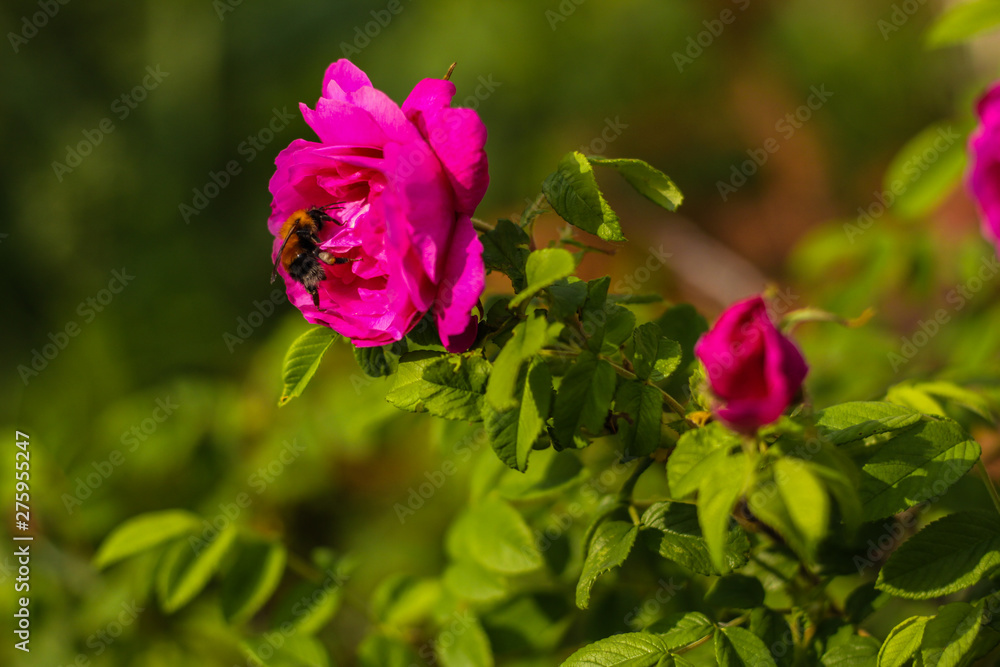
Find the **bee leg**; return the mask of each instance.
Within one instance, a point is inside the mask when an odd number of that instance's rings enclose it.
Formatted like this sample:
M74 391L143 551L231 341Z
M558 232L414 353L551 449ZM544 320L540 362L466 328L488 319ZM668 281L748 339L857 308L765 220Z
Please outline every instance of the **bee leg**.
M322 250L317 256L321 261L329 265L339 265L359 261L356 257L355 259L339 257L335 257L331 254Z

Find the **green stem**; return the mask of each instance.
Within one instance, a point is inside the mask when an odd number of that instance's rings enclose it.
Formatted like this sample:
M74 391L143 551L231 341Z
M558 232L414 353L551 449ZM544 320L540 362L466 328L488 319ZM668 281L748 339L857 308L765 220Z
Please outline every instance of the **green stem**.
M494 231L495 225L484 220L476 218L471 218L474 229L480 232L487 232Z
M674 412L685 420L690 427L697 427L697 425L687 419L685 409L672 396L661 388L651 383L647 383L659 390L663 397L665 404ZM616 371L620 375L629 379L638 379L638 376L619 365L609 360L605 359Z
M994 505L1000 515L1000 496L997 491L982 460L981 456L977 461L977 467L981 477L989 492Z

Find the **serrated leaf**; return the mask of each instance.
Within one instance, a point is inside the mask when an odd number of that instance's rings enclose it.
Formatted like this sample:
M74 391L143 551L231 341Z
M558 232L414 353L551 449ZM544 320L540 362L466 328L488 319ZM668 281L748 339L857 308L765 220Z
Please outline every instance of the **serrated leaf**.
M704 427L687 431L680 438L675 449L667 461L667 477L673 498L683 498L694 493L714 464L708 459L717 452L725 453L741 447L739 436L715 421Z
M513 329L512 336L494 360L490 378L487 388L486 399L496 410L505 410L517 406L516 388L522 364L539 353L544 346L558 333L559 327L548 323L543 313L536 311Z
M423 373L427 367L445 356L441 353L430 351L417 351L408 353L401 357L396 374L393 388L386 396L387 401L400 409L413 412L422 412L426 411L422 398L424 389L423 382Z
M887 193L895 198L892 207L893 213L905 218L916 218L931 213L959 183L966 166L965 137L948 124L935 124L925 129L907 143L896 155L886 172L883 185Z
M734 456L716 456L708 474L700 482L698 496L698 518L713 565L718 570L722 571L727 567L725 551L732 510L742 491L748 469L747 456L741 452Z
M608 241L622 241L626 240L621 230L618 218L602 195L598 186L591 166L586 157L578 152L571 152L564 156L556 170L543 181L542 190L550 204L557 214L571 224Z
M901 545L892 555L879 573L876 587L899 597L925 599L952 593L974 584L986 573L1000 564L1000 520L993 513L973 512L961 512L945 516L929 524Z
M496 497L488 497L464 512L450 529L448 541L449 552L455 557L467 557L489 571L502 574L519 574L538 569L544 562L529 528L523 517L508 503Z
M613 168L620 173L635 190L656 204L670 211L674 211L683 201L683 196L679 189L667 175L643 161L638 159L614 159L594 157L589 157L589 162L593 165L607 166Z
M742 609L751 609L763 605L765 594L763 586L759 580L755 577L737 574L729 574L715 580L705 594L705 602L712 607L717 608Z
M493 667L494 663L490 642L478 619L467 612L461 615L462 626L460 630L444 629L439 635L435 644L436 653L443 667Z
M713 565L698 522L697 511L694 505L666 501L653 504L642 514L641 525L655 530L644 531L648 543L661 555L698 573L708 575L724 574L742 567L749 559L750 545L747 535L738 525L733 525L728 532L725 547L725 568L719 571Z
M180 539L168 548L157 567L156 578L156 586L161 608L167 613L172 613L185 605L203 589L218 569L221 562L237 535L237 528L230 526L220 532L209 541Z
M487 271L500 271L509 277L515 292L519 292L527 286L527 280L525 272L525 265L530 253L529 247L530 239L523 229L509 220L499 220L495 228L480 235L480 239L483 245L483 261Z
M736 626L720 628L715 634L714 643L716 658L720 667L760 667L775 666L775 662L762 640L749 631Z
M715 631L713 623L703 614L699 612L679 612L668 616L655 622L648 627L644 631L648 633L657 635L671 649L677 649L693 643L707 636Z
M600 352L603 346L608 323L608 311L607 296L610 283L610 277L607 276L587 282L588 294L581 311L580 319L581 323L581 328L586 339L588 349L596 354Z
M201 519L195 514L181 510L167 510L138 515L124 522L114 529L103 542L94 558L94 566L101 569L115 562L148 550L181 536L194 533L201 525Z
M289 348L284 358L282 374L283 387L278 405L282 406L301 394L317 370L324 354L331 344L341 336L327 327L317 326L298 337Z
M795 652L795 643L791 629L784 616L780 613L767 607L757 607L751 611L749 628L752 633L760 638L769 651L776 664L780 667L790 667L793 663Z
M659 448L664 398L659 388L638 381L627 380L620 382L615 398L615 411L627 413L628 417L618 419L619 432L625 455L631 458L650 454Z
M563 662L560 667L656 667L662 659L669 655L670 648L660 636L644 633L626 633L612 636L579 649Z
M510 309L516 308L543 289L572 274L577 266L572 254L562 248L544 248L532 252L529 256L526 263L526 287L512 298L508 305Z
M898 625L889 633L878 654L878 667L904 667L919 650L922 640L924 629L927 623L932 617L928 616L917 616L908 618Z
M407 339L404 339L384 346L366 347L355 347L353 352L356 360L363 372L370 377L376 378L389 376L396 372L400 357L408 351Z
M640 325L634 330L633 335L632 345L626 348L626 355L632 363L634 371L638 378L658 382L665 379L671 375L681 363L682 353L680 344L663 336L658 325L651 322Z
M425 365L421 379L417 384L421 402L426 410L433 415L446 419L473 422L481 420L482 406L490 371L490 364L483 358L476 356L448 355Z
M971 648L979 631L982 612L980 606L961 602L955 602L941 607L935 617L929 620L924 628L919 654L923 667L954 667L962 663L962 659Z
M629 309L609 302L605 307L606 322L602 344L601 352L610 355L617 354L622 346L630 339L634 329L636 317Z
M543 361L537 357L530 364L520 385L518 404L508 410L498 411L491 406L488 401L483 401L483 419L488 439L499 458L512 468L523 471L527 469L528 457L537 441L544 433L551 406L553 392L551 374Z
M564 377L557 392L553 412L553 426L557 442L564 448L574 447L574 436L582 430L592 435L597 435L603 430L604 422L614 395L615 385L615 372L609 363L584 350L578 357Z
M257 540L239 544L235 561L225 574L222 584L221 605L224 616L229 623L234 624L242 623L251 617L266 603L279 584L285 568L286 552L284 546L279 543Z
M821 664L825 667L875 667L880 645L878 641L871 637L852 635L844 641L830 648L821 658Z
M550 316L555 320L559 321L567 319L573 315L584 305L588 292L588 283L570 275L570 277L557 281L547 288Z
M994 0L971 0L953 5L938 17L927 32L926 40L929 47L941 47L961 43L997 27L1000 23L1000 5Z
M606 520L598 526L588 547L583 569L576 588L576 604L581 610L589 607L592 586L600 575L619 566L624 562L634 545L638 532L638 527L631 522L615 520Z

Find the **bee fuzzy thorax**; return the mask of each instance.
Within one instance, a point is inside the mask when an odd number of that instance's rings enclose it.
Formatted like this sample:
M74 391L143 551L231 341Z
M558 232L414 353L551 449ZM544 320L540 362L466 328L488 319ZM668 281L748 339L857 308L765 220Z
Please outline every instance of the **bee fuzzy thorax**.
M279 230L278 237L283 239L272 271L272 283L277 273L277 268L280 264L291 279L301 284L311 296L315 307L319 307L318 284L327 278L325 266L349 263L356 260L335 256L329 252L320 249L320 233L326 224L330 223L340 226L344 225L325 211L339 207L332 203L331 205L298 210L291 214Z

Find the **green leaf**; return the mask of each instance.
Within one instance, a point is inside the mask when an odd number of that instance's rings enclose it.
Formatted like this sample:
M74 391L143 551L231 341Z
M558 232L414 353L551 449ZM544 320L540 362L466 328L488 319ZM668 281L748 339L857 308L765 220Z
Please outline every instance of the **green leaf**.
M878 591L875 587L874 582L866 582L853 590L844 602L844 610L847 620L854 624L859 625L879 608L885 604L889 597L887 594Z
M731 526L727 535L724 552L725 568L719 571L713 565L698 522L697 511L694 505L666 501L653 504L642 515L641 526L653 529L645 532L648 544L661 555L698 573L708 575L724 574L740 568L748 562L750 545L747 535L738 525Z
M417 351L405 354L400 359L393 388L386 396L387 401L400 409L412 412L426 412L422 397L425 389L423 379L424 369L445 356L441 353L430 351Z
M582 572L576 588L576 604L581 610L589 607L592 586L600 575L619 566L624 562L634 545L638 532L638 527L631 522L615 520L606 520L599 525L589 545Z
M816 545L826 536L829 524L830 502L826 487L813 473L810 465L803 461L793 458L781 458L774 462L774 476L778 492L787 509L793 524L809 545Z
M751 609L763 605L765 594L763 586L759 580L755 577L737 574L729 574L714 581L706 593L704 599L707 604L715 608L736 609Z
M460 560L449 565L443 573L443 582L448 591L457 598L479 602L495 602L507 596L509 592L509 583L505 576L489 571L472 561Z
M372 378L387 377L396 372L400 357L408 351L407 341L405 339L388 345L372 347L354 347L354 353L355 359L364 373Z
M545 289L549 296L549 312L551 317L558 321L565 320L571 317L583 306L588 294L588 283L572 276L555 282Z
M382 581L372 595L371 610L378 619L389 626L406 627L420 624L431 618L442 598L443 586L439 580L431 578L420 578L410 575L396 574Z
M358 648L358 667L411 667L422 663L423 661L410 645L400 639L380 634L373 634L364 639Z
M157 567L156 586L161 608L167 613L172 613L186 604L204 588L218 568L237 535L237 529L231 526L220 532L209 541L179 539L167 549Z
M708 459L717 452L724 454L731 450L741 448L740 437L717 422L712 422L704 427L687 431L680 438L676 447L667 462L667 478L673 498L683 498L692 494L696 491L714 463Z
M962 407L973 412L988 421L994 421L994 416L989 402L985 396L978 392L948 381L934 381L914 384L912 388L921 392L949 400Z
M906 428L886 431L881 435L846 442L840 446L858 465L863 472L859 495L864 505L864 520L871 521L890 516L919 503L938 496L964 475L981 455L979 445L967 435L959 425L951 420L922 417ZM885 424L909 423L913 413L908 408L881 403L853 403L825 410L818 414L817 425L822 429L837 431L852 427L875 428ZM832 438L843 440L835 431ZM870 421L880 422L871 426Z
M614 395L616 374L610 363L585 350L578 357L564 377L557 392L553 413L553 427L558 444L564 448L574 447L574 436L582 430L591 435L597 435L603 430L604 422Z
M916 653L920 647L925 626L932 617L928 616L917 616L908 618L898 625L889 633L878 654L878 667L904 667Z
M486 399L496 410L507 410L517 405L516 390L522 364L539 353L546 344L559 333L560 325L549 325L543 312L536 311L513 329L512 336L494 360L490 378L487 388Z
M600 353L603 345L608 323L608 311L607 296L610 283L610 277L606 276L588 282L588 294L581 311L581 327L586 338L587 346L589 350L595 353Z
M526 268L527 286L509 302L509 308L513 309L525 302L541 290L572 274L577 266L572 254L562 248L544 248L532 252L527 259Z
M285 569L286 551L283 544L260 540L239 544L235 561L225 574L222 584L221 603L223 615L230 624L239 624L251 618L268 600L279 584Z
M631 458L650 454L659 448L662 416L663 412L663 395L658 388L638 381L627 380L620 382L615 399L615 411L627 413L628 418L618 419L619 431L625 455Z
M941 47L961 43L992 29L1000 25L1000 5L994 0L973 0L953 5L937 18L928 31L926 37L927 44L931 47Z
M733 626L721 628L719 632L715 633L714 641L715 653L720 667L757 667L776 666L773 658L761 639L749 631L742 628Z
M102 544L94 558L94 566L101 569L113 563L153 548L180 536L194 533L201 525L201 519L195 514L181 510L167 510L138 515L124 522L114 529Z
M678 612L657 621L645 629L645 632L657 635L671 649L677 649L697 641L713 633L715 628L712 622L703 614L699 612Z
M752 633L761 639L769 651L776 664L780 667L791 667L795 656L795 643L791 629L784 616L780 613L767 607L757 607L751 611L749 628Z
M642 160L636 159L613 159L594 157L588 157L589 162L593 165L608 166L618 171L635 190L656 204L670 211L674 211L683 202L683 196L679 189L668 176Z
M456 630L450 628L441 631L435 643L436 652L442 667L493 667L494 662L489 640L478 619L467 612L460 616L461 620L461 628Z
M563 662L560 667L657 667L661 660L669 655L670 646L660 636L644 633L626 633L612 636L579 649Z
M501 460L512 468L523 471L527 469L529 455L535 444L544 433L551 406L553 389L551 375L546 364L537 356L530 364L519 389L520 399L518 404L511 409L500 411L493 408L488 401L483 401L483 417L485 429L491 445Z
M550 204L557 214L572 225L594 234L607 241L622 241L626 240L621 230L618 218L600 192L590 164L585 156L578 152L570 152L561 160L556 171L549 175L543 183L542 190Z
M309 581L301 582L286 593L277 606L272 622L273 627L279 627L285 623L291 624L297 633L307 635L315 634L327 624L339 608L343 597L343 582L347 575L343 565L338 565L336 570L328 569L323 581L316 583Z
M635 324L636 317L629 309L615 304L607 303L605 309L606 324L604 330L601 352L611 355L616 354L624 343L631 338Z
M509 220L499 220L494 229L481 234L480 239L483 245L483 261L488 271L499 271L507 275L510 279L515 292L521 292L527 285L525 267L530 252L529 247L530 239L523 229Z
M449 551L455 557L468 557L487 570L502 574L519 574L538 569L544 562L536 545L531 531L521 515L509 503L494 497L488 497L467 510L451 527L448 543Z
M956 131L951 124L935 124L925 129L907 143L896 155L886 172L883 185L888 196L893 196L892 211L903 218L917 218L931 213L960 182L966 164L965 135Z
M284 358L282 374L283 386L278 405L282 406L301 394L317 370L324 354L331 344L341 336L325 326L317 326L298 337L289 348Z
M976 512L960 512L946 516L931 523L901 545L892 555L879 573L877 587L898 597L927 599L955 592L974 584L985 574L1000 564L1000 519L994 513Z
M284 637L279 646L274 646L274 638L272 634L265 634L241 642L241 647L248 657L247 663L265 667L330 667L329 657L321 642L311 637L294 635Z
M718 571L726 569L726 546L733 507L742 492L749 466L746 455L741 452L734 456L716 456L709 472L702 480L699 486L698 505L698 518L713 565Z
M432 362L424 367L422 378L419 384L420 400L427 411L433 415L446 419L473 422L481 420L482 407L491 365L483 358L476 356L448 355Z
M589 478L591 473L580 461L579 457L567 452L560 452L550 448L533 453L534 464L523 474L514 474L513 471L501 477L495 488L499 495L507 500L524 501L554 500L562 497L569 488L577 485Z
M876 667L878 653L880 646L879 642L873 638L856 635L852 635L847 640L832 647L821 657L821 664L825 667Z
M941 607L935 617L929 620L924 628L920 651L920 658L924 667L954 667L962 663L962 659L971 648L979 631L982 612L980 606L961 602L955 602Z
M632 345L626 349L626 355L632 364L638 378L658 382L667 378L675 371L682 361L682 350L680 344L663 336L658 325L651 322L640 325L634 330Z

